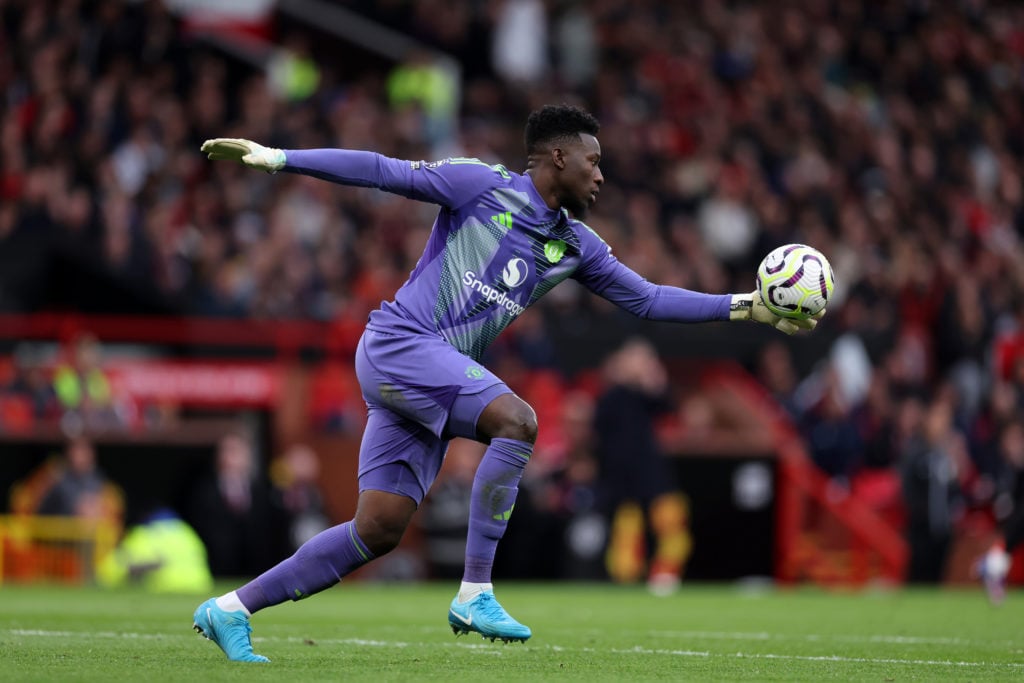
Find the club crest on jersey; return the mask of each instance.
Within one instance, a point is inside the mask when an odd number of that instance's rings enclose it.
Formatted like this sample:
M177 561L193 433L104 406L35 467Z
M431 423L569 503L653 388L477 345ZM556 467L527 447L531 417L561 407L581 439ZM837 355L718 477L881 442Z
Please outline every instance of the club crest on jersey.
M516 257L509 260L502 272L502 278L506 286L513 288L523 283L527 276L528 272L528 267L524 259Z
M545 256L550 263L558 263L564 256L567 246L563 240L550 240L544 246L544 252Z

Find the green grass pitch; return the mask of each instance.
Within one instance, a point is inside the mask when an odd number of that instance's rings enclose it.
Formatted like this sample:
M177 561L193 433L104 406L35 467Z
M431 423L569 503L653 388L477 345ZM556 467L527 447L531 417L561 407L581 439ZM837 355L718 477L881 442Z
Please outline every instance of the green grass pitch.
M191 613L203 597L157 596L131 590L106 592L90 588L0 586L0 681L247 681L570 681L904 680L1021 680L1024 676L1024 595L1012 592L1003 606L991 608L979 589L828 592L811 588L747 590L733 586L686 586L676 595L658 599L640 588L569 584L499 584L498 597L510 612L534 630L527 645L492 643L475 636L454 637L445 620L454 585L352 583L334 588L310 599L266 610L253 618L255 650L272 658L268 665L228 663L216 646L191 631Z

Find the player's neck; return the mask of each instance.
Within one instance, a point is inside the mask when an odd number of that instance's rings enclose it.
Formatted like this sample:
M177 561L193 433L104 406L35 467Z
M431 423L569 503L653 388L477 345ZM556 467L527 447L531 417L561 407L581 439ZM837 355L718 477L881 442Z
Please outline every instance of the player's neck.
M538 193L548 207L553 210L559 209L561 205L553 186L541 168L528 165L525 173L531 180Z

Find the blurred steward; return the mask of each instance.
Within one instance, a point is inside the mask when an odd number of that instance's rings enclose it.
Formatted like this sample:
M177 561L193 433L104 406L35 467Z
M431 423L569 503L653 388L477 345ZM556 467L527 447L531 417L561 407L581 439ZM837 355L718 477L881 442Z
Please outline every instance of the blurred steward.
M138 584L148 591L160 593L205 593L213 588L213 580L207 562L206 549L195 531L169 508L159 508L141 523L129 529L115 550L102 559L97 571L97 581L106 588L130 584Z
M64 424L72 428L107 429L123 426L127 420L125 408L115 397L110 380L101 363L102 350L96 337L90 334L82 334L74 340L66 355L53 370L53 388L64 417Z

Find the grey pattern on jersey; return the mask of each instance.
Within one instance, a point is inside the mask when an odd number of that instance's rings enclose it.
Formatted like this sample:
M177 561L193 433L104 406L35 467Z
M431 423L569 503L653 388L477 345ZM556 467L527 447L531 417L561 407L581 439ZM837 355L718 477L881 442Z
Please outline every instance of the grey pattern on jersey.
M467 299L466 290L461 286L462 274L467 270L479 269L493 259L503 238L509 229L492 221L483 222L471 215L459 229L452 232L446 242L438 289L438 295L434 310L434 322L439 323L456 308L461 308L466 302L457 303L457 299Z
M467 261L447 263L447 253L441 290L443 294L445 281L452 282L454 276L457 291L455 295L443 297L448 301L456 303L456 309L448 308L448 323L459 321L454 325L445 326L445 336L451 344L470 357L478 359L494 340L515 318L485 300L480 300L460 314L458 310L468 302L465 289L457 279ZM534 285L522 305L524 309L531 305L574 272L578 260L571 258L564 258L553 264L545 255L545 244L552 240L548 237L538 238L528 235L528 240ZM484 226L492 238L487 241L490 251L463 249L460 253L473 253L485 257L478 261L482 270L495 260L502 263L501 248L493 240L503 228L492 220ZM580 244L574 232L564 223L554 236L564 242L569 254L579 254ZM468 221L455 235L473 231L474 236L464 238L471 242L479 241L482 233L478 220ZM499 272L495 272L488 284L495 290L509 294L509 289L501 279ZM495 196L501 192L503 200L526 198L525 194L509 190L497 190ZM533 214L533 207L527 202L515 202L523 213ZM542 230L550 230L558 224L558 220L540 225ZM443 309L435 308L436 315L446 315ZM449 239L450 246L456 241ZM473 227L477 230L464 230ZM508 206L507 200L502 204Z

